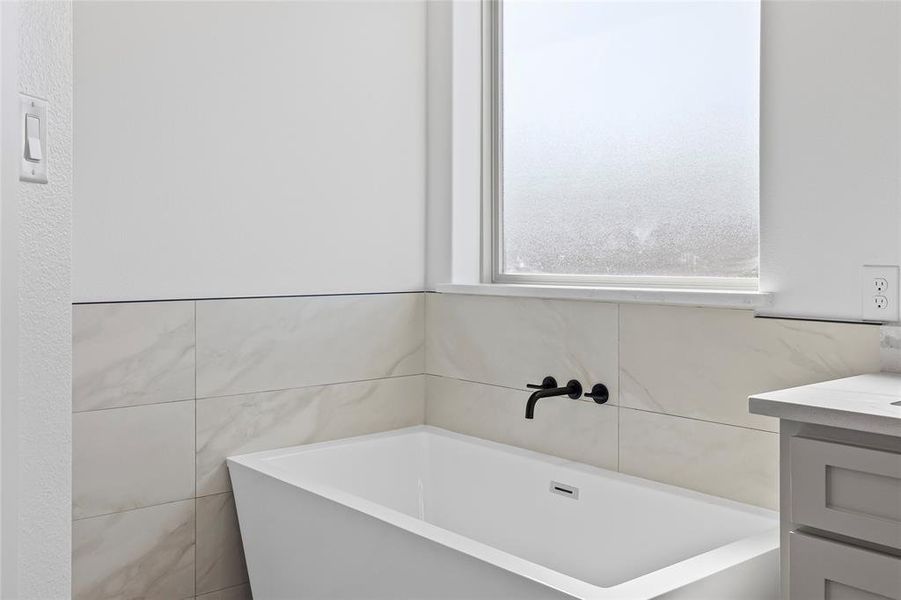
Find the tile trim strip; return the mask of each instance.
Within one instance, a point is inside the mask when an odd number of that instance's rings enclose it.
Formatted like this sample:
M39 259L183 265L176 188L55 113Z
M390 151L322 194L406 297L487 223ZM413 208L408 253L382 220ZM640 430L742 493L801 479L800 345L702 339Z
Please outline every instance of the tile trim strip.
M414 294L428 293L426 290L412 290L400 291L354 292L311 294L301 294L234 296L222 296L149 299L131 300L104 300L76 301L72 302L72 306L79 306L103 304L131 304L177 302L195 302L225 300L277 299L284 298L338 297L351 296L368 296Z

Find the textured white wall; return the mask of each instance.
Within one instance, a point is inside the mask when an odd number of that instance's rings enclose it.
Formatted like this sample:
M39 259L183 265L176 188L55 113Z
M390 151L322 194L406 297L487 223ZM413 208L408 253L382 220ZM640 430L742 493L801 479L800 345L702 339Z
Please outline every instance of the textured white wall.
M75 7L76 185L73 280L75 301L219 297L422 290L424 274L425 117L425 2L403 0L355 2L77 2Z
M72 2L58 0L51 2L26 0L20 4L19 85L21 92L49 99L48 126L49 185L19 183L19 404L18 408L19 464L18 598L49 599L65 598L70 596L71 441L71 283L72 129Z

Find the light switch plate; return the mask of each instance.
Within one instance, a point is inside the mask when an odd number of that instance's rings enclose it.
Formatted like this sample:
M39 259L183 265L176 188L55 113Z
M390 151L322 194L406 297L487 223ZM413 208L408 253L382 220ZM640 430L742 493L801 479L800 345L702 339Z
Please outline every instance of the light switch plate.
M895 265L864 265L861 270L860 288L861 292L861 316L864 321L895 322L899 320L899 281L899 267Z
M24 181L47 184L48 180L47 174L48 150L46 141L47 121L47 101L36 97L20 94L20 139L19 180ZM26 133L26 123L30 123L29 131ZM33 137L29 145L29 136ZM36 123L37 131L33 130Z

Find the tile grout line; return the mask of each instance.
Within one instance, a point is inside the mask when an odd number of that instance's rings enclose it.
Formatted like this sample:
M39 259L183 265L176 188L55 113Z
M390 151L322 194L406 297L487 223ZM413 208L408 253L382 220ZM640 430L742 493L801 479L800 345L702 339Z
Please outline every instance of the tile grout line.
M73 523L97 518L113 516L137 511L165 506L182 502L194 502L195 498L191 497L187 497L179 499L160 502L153 504L125 509L121 510L82 517L74 518L72 519Z
M82 517L72 517L72 523L103 517L107 517L127 513L169 505L187 501L195 502L196 507L196 500L234 493L231 490L213 492L206 494L173 500L169 500L148 505L124 509L116 511L108 512ZM196 522L195 524L195 536L196 534Z
M284 388L278 388L208 396L196 397L198 401L212 400L259 394L272 393L306 389L319 388L349 384L375 382L414 377L423 375L423 373L409 373L400 375L385 375L376 377L321 383L316 383Z
M195 497L195 500L202 499L213 498L211 497L218 496L228 494L233 494L233 489L227 489L229 490L215 491L201 494ZM338 439L334 440L326 440L329 441L338 441ZM386 431L391 431L390 429ZM380 433L379 431L375 433Z
M722 426L751 431L774 434L778 436L778 431L774 431L770 430L733 424L720 421L716 421L662 412L648 410L640 408L630 407L621 407L625 409L649 414L692 421L696 422Z
M621 464L622 432L621 419L622 413L620 404L622 395L621 386L621 355L622 333L622 304L617 304L617 367L616 371L617 391L616 405L617 407L617 424L616 428L617 436L617 472L621 472Z
M198 425L197 418L197 300L193 301L193 319L194 333L193 337L194 359L194 388L193 393L194 401L194 454L193 458L194 474L193 509L194 507L194 548L193 583L192 595L196 596L197 592L197 504L197 429Z
M294 387L270 389L213 396L186 398L156 402L98 408L87 410L73 411L73 414L81 414L161 405L174 404L179 402L202 401L232 398L251 395L272 393L319 388L350 384L376 382L415 377L426 375L425 373L413 373L401 375L393 375L364 379L351 380L305 385Z
M190 402L196 399L193 397L188 397L171 400L166 400L155 402L148 402L144 403L105 407L83 410L73 411L72 415L84 414L124 409L147 407L151 406L175 404L181 402Z
M213 594L246 586L250 587L249 586L249 581L245 581L245 582L220 588L199 594L194 596L195 599L209 594Z
M422 307L423 325L422 332L423 336L422 353L422 401L423 405L422 418L422 425L428 425L428 381L427 377L428 365L429 330L428 321L428 298L425 291L422 294Z

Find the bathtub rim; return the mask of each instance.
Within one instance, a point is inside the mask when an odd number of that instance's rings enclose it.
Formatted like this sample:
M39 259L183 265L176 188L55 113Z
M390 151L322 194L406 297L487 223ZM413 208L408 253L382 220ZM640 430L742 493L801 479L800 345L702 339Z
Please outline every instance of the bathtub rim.
M227 457L228 468L236 467L249 469L399 528L576 598L622 600L634 598L653 598L679 589L779 549L780 545L778 512L767 509L546 454L454 432L430 425L416 425L382 432L249 453ZM373 440L421 434L431 434L509 454L575 470L583 474L616 480L771 519L773 527L610 587L597 586L510 553L311 478L288 472L274 465L269 459L311 452Z

